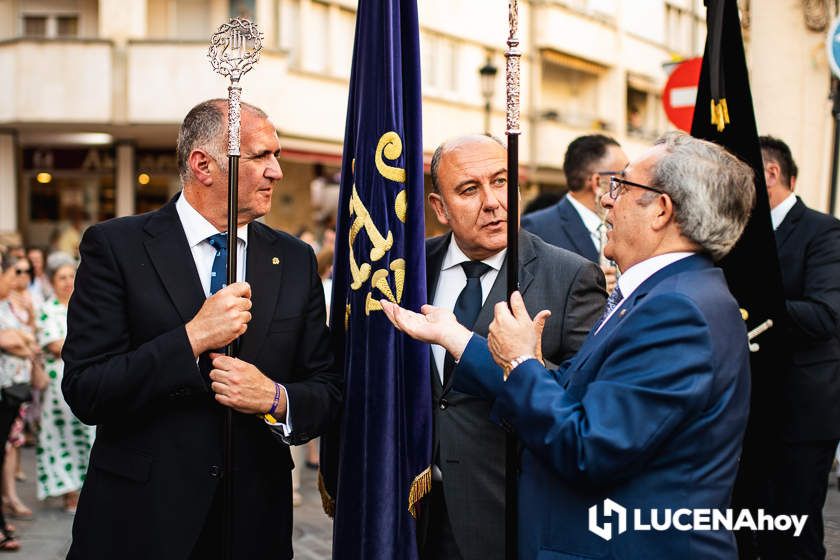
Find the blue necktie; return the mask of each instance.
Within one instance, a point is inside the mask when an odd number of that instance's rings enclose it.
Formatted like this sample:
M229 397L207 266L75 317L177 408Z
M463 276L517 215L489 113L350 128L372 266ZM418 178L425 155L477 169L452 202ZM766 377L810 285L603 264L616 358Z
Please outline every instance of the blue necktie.
M623 299L623 295L618 285L616 286L608 298L604 312L596 324L595 330L600 328L602 324L608 317L613 310L620 304Z
M453 309L454 314L457 320L468 329L472 329L482 307L482 298L481 277L492 267L480 261L468 261L461 264L467 279L466 285L459 295ZM448 381L455 364L452 355L447 352L444 363L444 385Z
M210 295L214 294L226 286L227 265L226 267L228 256L228 242L226 233L218 233L206 239L209 243L216 251L211 270L210 287Z

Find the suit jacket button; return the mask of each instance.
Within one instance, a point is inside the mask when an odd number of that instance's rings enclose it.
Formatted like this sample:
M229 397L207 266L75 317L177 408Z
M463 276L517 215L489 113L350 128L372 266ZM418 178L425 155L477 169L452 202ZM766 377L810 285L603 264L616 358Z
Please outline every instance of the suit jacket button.
M449 403L448 402L446 398L442 398L439 402L439 407L441 410L445 410L448 406Z
M209 473L210 477L214 478L218 478L219 477L221 473L221 468L218 466L214 465L209 468Z

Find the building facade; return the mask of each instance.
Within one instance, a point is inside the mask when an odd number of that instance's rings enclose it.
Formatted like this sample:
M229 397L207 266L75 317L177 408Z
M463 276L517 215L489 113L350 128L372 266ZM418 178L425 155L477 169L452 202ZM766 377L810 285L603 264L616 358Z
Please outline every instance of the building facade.
M293 233L314 223L309 186L319 173L329 178L339 170L357 2L349 0L0 0L0 94L0 232L19 231L26 243L44 245L75 216L89 222L156 209L179 189L174 153L178 124L189 108L205 98L226 96L226 82L211 70L206 55L210 34L232 15L254 18L266 37L261 62L243 79L244 99L265 108L279 128L283 150L281 162L285 176L266 222ZM669 126L660 105L668 62L701 54L705 33L703 0L532 0L520 2L522 51L522 130L520 162L526 198L540 188L563 188L562 157L569 141L580 134L599 132L615 136L633 156ZM499 69L490 103L490 132L504 136L504 53L507 34L507 2L503 0L420 0L423 91L424 149L428 159L437 144L446 138L485 129L485 100L481 92L479 68L489 63Z

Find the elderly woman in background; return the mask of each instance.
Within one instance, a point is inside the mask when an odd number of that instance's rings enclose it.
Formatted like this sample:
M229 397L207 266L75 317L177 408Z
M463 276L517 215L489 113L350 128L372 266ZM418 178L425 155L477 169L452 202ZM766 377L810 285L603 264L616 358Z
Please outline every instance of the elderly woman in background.
M84 425L73 415L62 394L61 387L64 365L61 355L67 328L67 306L73 291L76 271L76 261L67 253L53 253L47 260L46 272L53 288L54 296L41 307L36 321L38 345L43 349L44 368L49 380L42 398L39 441L37 449L37 493L40 500L55 496L63 496L63 507L69 513L75 512L80 489L83 483L95 434L95 427Z

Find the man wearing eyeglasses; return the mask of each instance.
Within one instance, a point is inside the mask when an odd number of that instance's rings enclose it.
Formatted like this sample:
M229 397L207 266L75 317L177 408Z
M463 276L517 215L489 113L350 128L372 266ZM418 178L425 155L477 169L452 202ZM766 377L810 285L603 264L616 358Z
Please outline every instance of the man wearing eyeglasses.
M627 164L628 158L618 143L612 138L599 134L578 137L570 143L564 157L563 167L569 191L558 203L548 208L523 216L522 227L551 244L576 253L601 266L606 277L608 292L614 288L617 268L602 255L604 239L603 209L598 201L606 186L610 176L620 173Z
M542 310L532 322L517 292L511 299L512 313L504 302L497 305L487 341L465 330L439 309L423 309L425 317L387 304L384 310L396 325L413 336L441 344L458 360L456 390L483 396L493 402L491 418L516 432L524 448L519 488L519 558L737 558L733 533L720 527L703 530L634 530L634 508L648 518L654 508L663 520L666 509L723 510L729 506L749 407L749 365L746 329L716 261L726 255L742 233L755 200L752 169L717 145L672 132L610 180L610 188L601 197L610 229L604 252L623 271L602 315L576 355L557 370L549 372L536 358L540 324L548 312ZM618 532L620 525L600 508L607 498L627 509L628 531ZM589 529L612 523L610 540Z

